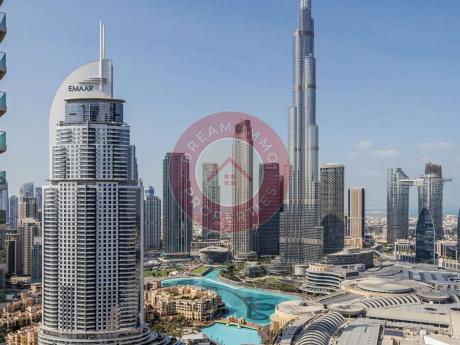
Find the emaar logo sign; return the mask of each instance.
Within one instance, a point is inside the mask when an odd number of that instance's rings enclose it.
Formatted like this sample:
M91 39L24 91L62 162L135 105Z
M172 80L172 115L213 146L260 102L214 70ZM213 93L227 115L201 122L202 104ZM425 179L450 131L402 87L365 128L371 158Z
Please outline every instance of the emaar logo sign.
M90 92L94 91L94 86L91 85L87 86L74 86L70 85L68 88L68 91L71 92Z

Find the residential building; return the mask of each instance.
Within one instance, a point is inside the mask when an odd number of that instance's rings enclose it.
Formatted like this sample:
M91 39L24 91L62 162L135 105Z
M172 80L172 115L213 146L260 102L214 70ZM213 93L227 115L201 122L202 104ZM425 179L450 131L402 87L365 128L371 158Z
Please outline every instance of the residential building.
M155 195L154 188L150 187L144 192L144 250L157 250L161 249L161 199Z
M328 254L341 251L344 247L344 242L345 230L344 226L345 214L345 166L338 164L328 164L320 166L320 193L321 225L324 231L324 254Z
M365 226L365 189L361 187L353 187L348 189L348 225L350 236L346 241L346 246L353 248L362 248L363 246Z
M431 162L428 162L425 167L425 174L415 183L418 187L418 207L419 217L424 207L428 209L433 220L436 238L436 240L441 240L444 234L442 221L443 217L443 192L444 184L451 180L443 178L441 166Z
M9 225L10 229L15 230L17 229L17 225L19 213L19 200L17 196L16 195L12 195L9 199Z
M284 178L280 173L280 168L278 163L259 164L259 225L257 231L257 240L258 238L257 252L259 256L279 256L280 217L282 210L284 200L283 189Z
M233 149L232 158L233 162L232 171L233 182L232 195L233 217L232 248L233 257L237 260L248 260L256 257L254 238L254 219L253 196L253 143L251 122L248 119L236 124L232 149Z
M396 240L408 238L409 220L409 186L401 181L406 180L410 178L399 168L392 168L387 170L387 243L395 243Z
M190 163L188 158L182 153L167 153L163 161L163 250L170 256L188 256L190 253L190 244L192 240L192 204L191 197L188 192L190 188Z
M33 240L32 248L31 253L31 282L34 283L41 283L42 281L42 247L43 249L42 241L42 237L38 236L35 236Z
M216 316L223 304L220 296L215 291L192 286L173 286L149 290L146 294L147 305L151 307L161 316L181 315L190 321L195 321L202 322L211 320Z
M218 163L203 163L202 166L202 218L201 222L202 226L202 235L203 241L212 240L220 240L220 192Z

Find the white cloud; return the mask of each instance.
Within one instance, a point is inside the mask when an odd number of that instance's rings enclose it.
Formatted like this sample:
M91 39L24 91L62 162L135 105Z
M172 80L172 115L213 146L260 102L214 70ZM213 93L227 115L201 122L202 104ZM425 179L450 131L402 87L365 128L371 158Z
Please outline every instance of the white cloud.
M386 150L377 150L374 152L377 157L387 158L394 157L398 156L399 155L399 151L393 149L390 149Z
M358 148L362 150L367 150L372 148L373 147L373 143L367 140L362 140L356 145L357 147Z
M441 141L443 142L432 142L422 143L421 146L422 150L429 151L437 151L446 150L450 148L451 148L452 145L450 143Z

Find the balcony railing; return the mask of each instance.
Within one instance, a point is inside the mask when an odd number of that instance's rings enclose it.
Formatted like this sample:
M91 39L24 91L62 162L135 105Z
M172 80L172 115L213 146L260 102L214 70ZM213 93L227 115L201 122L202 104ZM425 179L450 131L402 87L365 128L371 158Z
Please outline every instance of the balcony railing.
M7 149L6 140L6 132L4 131L0 131L0 153L4 153Z
M2 52L0 52L0 79L2 79L6 73L7 72L6 61L6 53Z
M6 21L6 14L2 12L0 12L0 42L2 42L7 32Z

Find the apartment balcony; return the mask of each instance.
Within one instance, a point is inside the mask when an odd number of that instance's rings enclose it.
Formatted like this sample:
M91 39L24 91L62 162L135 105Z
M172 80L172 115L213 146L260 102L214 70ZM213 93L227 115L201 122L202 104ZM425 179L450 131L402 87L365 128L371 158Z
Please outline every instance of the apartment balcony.
M6 53L2 52L0 52L0 81L3 78L7 71L6 62Z
M0 12L0 42L2 42L7 32L6 21L6 14L2 12Z
M1 91L0 92L0 117L4 115L7 111L6 98L6 93Z
M6 139L6 132L4 131L0 131L0 154L5 152L7 150Z

